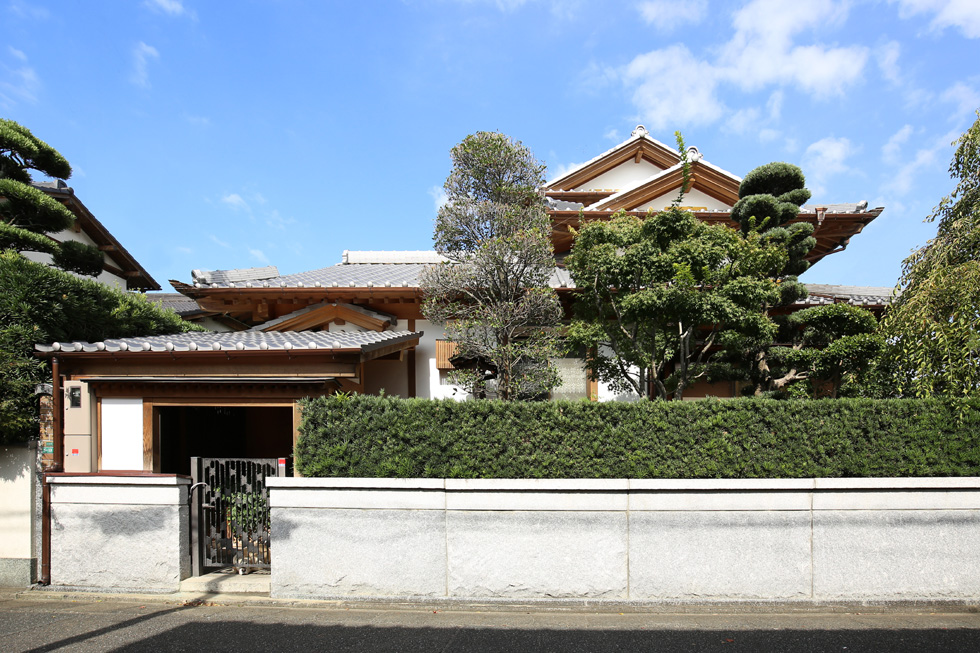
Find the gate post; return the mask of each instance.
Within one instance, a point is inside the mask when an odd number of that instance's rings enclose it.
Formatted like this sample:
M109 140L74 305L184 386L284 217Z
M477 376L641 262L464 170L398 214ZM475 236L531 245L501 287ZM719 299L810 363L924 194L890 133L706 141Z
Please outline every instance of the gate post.
M201 495L199 487L197 496L195 500L194 487L202 480L201 459L197 457L191 457L191 470L192 484L189 492L190 514L190 547L192 576L196 577L202 575L202 544L200 540Z

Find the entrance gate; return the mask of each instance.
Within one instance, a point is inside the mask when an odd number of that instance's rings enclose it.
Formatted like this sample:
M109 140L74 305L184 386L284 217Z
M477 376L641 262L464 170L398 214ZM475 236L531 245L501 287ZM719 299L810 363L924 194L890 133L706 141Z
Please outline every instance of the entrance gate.
M207 573L211 568L232 566L242 574L247 570L267 568L271 567L269 497L264 478L279 476L279 467L277 458L259 459L227 458L191 458L193 486L198 492L196 502L192 493L191 503L192 571L195 576Z

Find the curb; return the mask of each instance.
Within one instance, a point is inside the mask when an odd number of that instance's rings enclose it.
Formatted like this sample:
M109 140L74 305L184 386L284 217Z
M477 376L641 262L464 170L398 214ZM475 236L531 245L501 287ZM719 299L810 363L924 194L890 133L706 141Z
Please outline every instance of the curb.
M573 599L539 599L519 601L512 599L427 599L411 597L308 599L274 598L264 594L188 592L156 594L74 591L36 586L25 590L17 591L12 595L18 600L128 602L183 605L188 607L203 606L268 607L337 610L480 612L638 614L831 614L851 613L872 614L916 613L980 614L980 602L975 600L834 602L798 601L679 602L661 601L642 601L620 602Z

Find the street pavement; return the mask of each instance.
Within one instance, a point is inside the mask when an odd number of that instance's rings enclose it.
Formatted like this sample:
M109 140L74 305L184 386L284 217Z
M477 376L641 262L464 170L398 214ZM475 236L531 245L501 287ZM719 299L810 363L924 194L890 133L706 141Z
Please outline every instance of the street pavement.
M377 609L346 609L337 606L227 605L201 601L184 604L165 600L100 597L84 598L34 597L24 591L0 591L0 652L11 653L26 651L264 651L583 651L846 651L850 653L864 651L980 651L980 614L967 612L801 613L702 614L553 612Z

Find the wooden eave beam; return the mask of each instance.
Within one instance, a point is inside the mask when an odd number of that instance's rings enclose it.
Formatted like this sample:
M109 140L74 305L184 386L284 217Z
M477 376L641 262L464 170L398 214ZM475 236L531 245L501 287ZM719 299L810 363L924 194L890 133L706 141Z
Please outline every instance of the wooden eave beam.
M361 351L360 361L364 362L383 357L398 351L410 349L418 346L419 340L420 339L417 338L389 344L367 351Z

